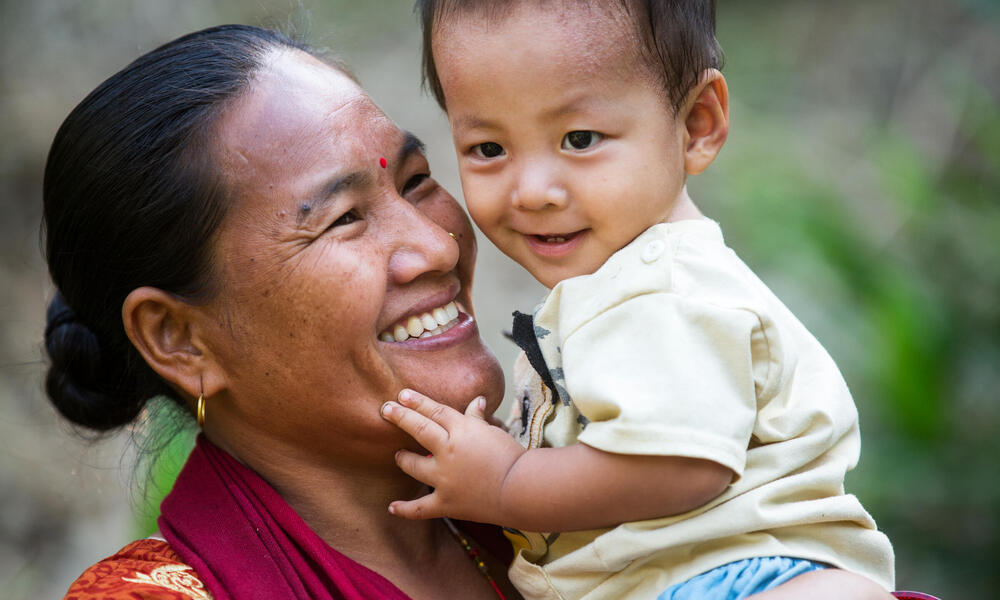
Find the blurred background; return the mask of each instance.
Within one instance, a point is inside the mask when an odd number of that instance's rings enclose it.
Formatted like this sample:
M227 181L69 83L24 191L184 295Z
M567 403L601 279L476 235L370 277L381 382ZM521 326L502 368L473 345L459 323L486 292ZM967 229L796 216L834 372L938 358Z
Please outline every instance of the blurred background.
M689 184L694 197L709 215L721 222L729 242L822 341L840 365L855 396L862 418L863 460L847 481L896 545L898 588L926 591L950 600L992 597L1000 587L1000 198L1000 4L993 0L843 0L838 2L760 0L719 3L718 36L727 55L726 75L732 95L731 136L717 163ZM182 433L151 470L134 449L148 437L141 426L95 443L62 423L42 394L44 309L52 291L39 251L40 186L47 147L64 115L98 83L142 53L183 33L228 21L277 27L344 58L386 113L427 142L434 175L457 196L461 196L446 120L419 87L419 31L408 0L353 2L337 0L133 0L6 0L0 4L0 438L0 593L10 599L60 597L81 570L154 527L155 507L190 445L191 430ZM544 290L482 240L475 297L482 330L506 367L514 358L514 347L501 336L513 309L530 310Z

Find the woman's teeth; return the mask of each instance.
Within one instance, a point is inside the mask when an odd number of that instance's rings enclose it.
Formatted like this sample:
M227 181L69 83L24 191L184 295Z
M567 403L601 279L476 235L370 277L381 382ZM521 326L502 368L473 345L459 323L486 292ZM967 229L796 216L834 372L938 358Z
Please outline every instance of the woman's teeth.
M411 316L404 322L398 323L389 331L385 331L379 335L379 339L384 342L400 342L413 338L426 338L442 333L455 326L459 311L454 301L419 315Z

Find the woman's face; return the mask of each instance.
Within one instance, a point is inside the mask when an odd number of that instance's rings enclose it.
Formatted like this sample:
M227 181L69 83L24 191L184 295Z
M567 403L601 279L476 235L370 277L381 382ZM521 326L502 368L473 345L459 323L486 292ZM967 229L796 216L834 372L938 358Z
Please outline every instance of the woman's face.
M228 445L262 436L329 459L391 461L393 449L414 443L379 417L379 406L409 386L460 409L481 393L494 409L502 397L503 377L495 358L482 342L472 316L471 285L476 249L469 222L453 198L430 177L428 165L418 141L395 126L350 78L305 53L279 50L250 86L250 92L227 111L218 126L217 153L227 186L233 191L231 208L218 234L215 250L219 292L206 308L212 314L209 349L220 366L223 391L208 404ZM393 334L427 314L446 317L444 326L429 327L432 335L397 341ZM460 313L456 320L450 304L455 301Z

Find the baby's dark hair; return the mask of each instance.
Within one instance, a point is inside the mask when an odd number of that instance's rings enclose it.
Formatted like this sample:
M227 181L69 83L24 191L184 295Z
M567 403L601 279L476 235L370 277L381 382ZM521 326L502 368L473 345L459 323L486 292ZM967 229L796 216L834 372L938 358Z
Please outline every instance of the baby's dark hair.
M98 86L67 117L56 134L46 164L43 187L43 249L57 290L48 308L45 345L50 361L45 390L55 407L73 423L101 433L132 422L152 396L165 395L179 401L176 393L147 365L126 336L121 311L126 296L137 287L152 286L188 299L208 298L212 292L211 242L226 213L228 194L213 162L213 127L226 107L246 90L272 49L309 49L277 32L243 25L223 25L183 36L142 56Z
M723 54L715 36L716 0L605 0L605 3L621 9L633 24L638 54L653 75L659 78L670 104L675 110L679 110L689 92L698 82L702 72L711 68L722 69ZM433 57L432 39L435 27L447 18L466 13L490 19L502 19L508 11L520 4L532 0L416 0L415 10L419 15L423 32L422 64L424 85L431 91L440 106L447 111L446 101ZM574 0L592 4L600 0Z

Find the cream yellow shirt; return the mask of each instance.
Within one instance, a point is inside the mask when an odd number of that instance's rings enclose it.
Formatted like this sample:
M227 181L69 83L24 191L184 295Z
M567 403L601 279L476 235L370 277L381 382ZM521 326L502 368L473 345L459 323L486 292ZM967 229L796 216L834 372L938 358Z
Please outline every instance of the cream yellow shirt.
M510 428L525 447L559 447L579 442L612 453L684 456L713 460L734 470L734 480L722 495L698 509L676 516L623 524L606 530L552 534L510 533L518 554L510 569L511 580L527 598L597 599L654 598L669 586L726 563L750 557L783 555L821 561L865 575L891 590L894 584L892 546L854 495L844 493L844 474L858 463L860 440L856 408L839 370L821 345L724 242L717 223L704 219L655 225L614 255L596 273L559 282L535 313L535 333L558 394L554 398L521 354L515 373L520 403Z

